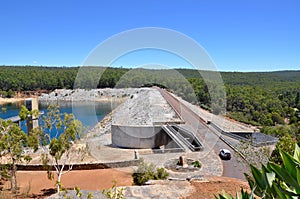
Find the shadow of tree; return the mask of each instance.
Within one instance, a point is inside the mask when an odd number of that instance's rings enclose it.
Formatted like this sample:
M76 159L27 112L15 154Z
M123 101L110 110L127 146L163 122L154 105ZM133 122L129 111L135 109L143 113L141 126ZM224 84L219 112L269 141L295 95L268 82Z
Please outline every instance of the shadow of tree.
M30 198L43 198L49 196L50 196L56 193L57 189L55 188L48 188L50 189L46 189L40 190L43 192L40 194L34 194L27 196Z

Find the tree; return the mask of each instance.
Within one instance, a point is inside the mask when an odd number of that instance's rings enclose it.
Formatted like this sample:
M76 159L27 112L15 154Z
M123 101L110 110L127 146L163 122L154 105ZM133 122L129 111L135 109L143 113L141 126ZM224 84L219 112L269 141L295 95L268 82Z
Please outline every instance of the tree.
M19 125L13 123L9 121L0 120L0 157L6 157L8 161L6 165L9 165L7 169L11 172L8 175L11 181L11 187L17 194L17 180L16 175L17 169L16 164L24 161L28 163L32 158L23 151L24 147L28 147L34 149L35 152L38 148L38 139L37 135L33 133L29 135L22 131Z
M300 108L300 92L297 92L295 100L295 103L296 107Z
M62 190L61 179L62 175L72 170L73 165L72 162L72 158L80 158L81 161L85 152L85 148L76 149L76 150L72 147L75 141L78 140L83 129L80 121L75 119L73 114L61 114L57 105L50 105L48 108L48 114L43 118L44 124L41 130L43 131L44 137L43 142L46 146L42 157L43 164L48 168L48 178L53 179L53 174L51 170L52 165L55 169L55 171L57 178L57 194Z
M272 115L272 120L274 123L275 124L284 124L284 120L277 112L273 112Z
M7 97L6 95L7 98L11 98L15 95L14 90L13 92L10 88L7 93Z

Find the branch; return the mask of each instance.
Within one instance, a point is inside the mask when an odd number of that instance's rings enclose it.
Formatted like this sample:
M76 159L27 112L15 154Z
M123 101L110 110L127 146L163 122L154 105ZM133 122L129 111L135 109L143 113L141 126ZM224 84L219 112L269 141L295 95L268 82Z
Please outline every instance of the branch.
M57 166L58 165L53 165L56 170L56 173L59 174L59 170Z
M57 171L58 174L60 171L58 171L62 169L60 167L58 161L55 157L54 161L55 159L55 167Z
M62 172L62 174L65 174L71 171L73 167L73 163L72 165L69 165L69 169L66 171Z

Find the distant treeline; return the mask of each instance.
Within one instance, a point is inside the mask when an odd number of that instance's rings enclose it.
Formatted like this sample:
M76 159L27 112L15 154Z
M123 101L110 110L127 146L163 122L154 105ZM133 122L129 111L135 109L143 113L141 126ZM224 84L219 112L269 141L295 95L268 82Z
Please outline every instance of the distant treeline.
M0 66L0 94L4 97L11 97L17 91L51 90L65 88L67 89L80 88L90 89L95 88L110 88L139 87L156 85L161 87L168 88L185 99L193 103L198 104L217 113L224 111L220 107L226 107L227 114L233 118L250 124L271 126L277 124L283 124L285 119L292 123L297 123L299 120L297 109L300 109L300 71L260 72L243 73L241 72L221 72L221 74L225 87L222 87L222 83L215 80L219 73L204 71L200 71L187 69L163 70L133 69L94 67L60 67L12 66ZM202 75L209 78L202 78Z

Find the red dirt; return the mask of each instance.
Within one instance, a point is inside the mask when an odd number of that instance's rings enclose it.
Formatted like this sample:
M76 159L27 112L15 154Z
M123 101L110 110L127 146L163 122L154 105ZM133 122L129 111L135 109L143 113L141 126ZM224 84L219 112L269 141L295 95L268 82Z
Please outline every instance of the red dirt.
M131 174L132 170L128 168L121 169L110 169L90 170L72 171L62 176L62 183L66 189L72 189L76 186L83 190L100 190L112 187L113 183L112 180L117 180L118 186L128 186L132 185L132 179ZM184 198L189 199L209 199L214 198L214 194L217 195L223 191L223 190L233 195L242 188L250 192L250 189L247 182L237 179L222 177L209 177L206 182L199 182L195 181L190 183L194 188L194 192L192 192L190 196ZM55 180L49 180L45 171L19 171L17 175L20 188L20 193L25 193L28 191L28 198L45 198L50 195L56 192ZM5 182L5 187L9 187L9 183ZM5 195L9 197L9 195Z
M116 180L118 186L128 186L132 185L132 178L131 176L132 170L127 168L128 169L110 169L88 170L75 170L65 174L62 177L62 184L65 188L70 189L74 189L76 186L83 190L100 190L112 187L113 183L113 180ZM25 193L28 191L28 198L44 198L56 192L55 179L51 180L48 179L46 171L18 171L17 175L18 183L20 189L19 193ZM10 183L6 181L4 189L9 187Z
M195 181L191 183L195 190L194 191L190 196L186 197L186 199L209 199L214 198L214 193L217 197L219 195L217 194L222 194L223 192L224 191L229 194L233 195L235 198L236 192L241 192L241 188L248 191L249 192L251 192L251 189L249 187L247 182L237 179L233 178L221 177L210 177L207 182L199 182Z

